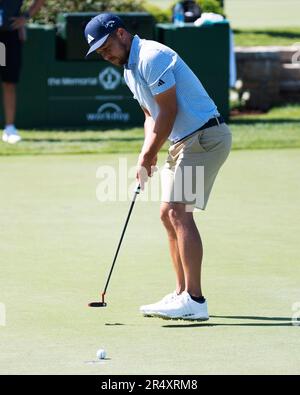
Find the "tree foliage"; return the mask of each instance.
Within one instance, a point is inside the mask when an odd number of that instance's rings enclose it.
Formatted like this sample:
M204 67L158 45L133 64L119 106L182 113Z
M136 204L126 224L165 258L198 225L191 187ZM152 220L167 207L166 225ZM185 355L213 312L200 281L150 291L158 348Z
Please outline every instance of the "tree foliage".
M171 22L172 7L165 10L153 5L150 0L84 0L46 0L45 4L41 11L35 18L35 22L44 23L51 23L55 24L56 20L57 14L61 12L103 12L107 11L118 12L140 12L144 11L152 14L156 18L157 22ZM220 0L196 0L200 5L203 12L213 12L222 14L223 12ZM34 0L24 0L24 9L28 9Z
M103 12L107 11L118 12L124 12L145 11L145 0L106 0L102 1L94 0L65 0L67 1L59 0L47 0L44 6L40 12L35 18L35 22L46 23L55 23L57 14L61 12ZM34 0L24 0L24 9L28 9Z

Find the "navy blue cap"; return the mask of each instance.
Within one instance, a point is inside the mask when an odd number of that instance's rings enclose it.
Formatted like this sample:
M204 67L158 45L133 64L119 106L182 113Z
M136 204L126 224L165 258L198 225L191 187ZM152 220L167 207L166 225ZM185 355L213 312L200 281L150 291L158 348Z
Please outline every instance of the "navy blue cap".
M112 33L117 29L121 27L124 28L124 24L121 19L117 16L113 14L109 13L102 13L93 18L87 25L85 29L85 37L90 47L90 48L86 56L87 56L103 45L111 33Z

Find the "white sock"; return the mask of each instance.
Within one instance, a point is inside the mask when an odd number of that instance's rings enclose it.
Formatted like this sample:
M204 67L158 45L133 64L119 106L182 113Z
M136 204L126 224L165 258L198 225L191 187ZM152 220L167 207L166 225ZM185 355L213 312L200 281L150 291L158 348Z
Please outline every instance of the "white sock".
M14 124L9 124L5 126L5 131L6 133L11 134L17 133L17 130Z

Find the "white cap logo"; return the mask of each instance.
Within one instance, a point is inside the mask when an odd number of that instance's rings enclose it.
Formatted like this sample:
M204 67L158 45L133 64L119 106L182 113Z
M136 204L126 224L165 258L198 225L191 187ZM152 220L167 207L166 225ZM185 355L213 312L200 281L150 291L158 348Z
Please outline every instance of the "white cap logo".
M107 28L108 28L111 27L109 28L113 27L116 22L113 20L110 21L105 24L106 29Z
M88 44L89 44L94 40L94 36L93 38L89 33L87 39L88 40Z

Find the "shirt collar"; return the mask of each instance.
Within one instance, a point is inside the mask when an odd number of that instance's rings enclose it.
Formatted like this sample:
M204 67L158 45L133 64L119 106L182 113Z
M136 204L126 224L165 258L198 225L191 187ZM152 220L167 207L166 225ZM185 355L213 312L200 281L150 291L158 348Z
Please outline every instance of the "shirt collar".
M132 69L133 67L137 62L139 50L139 45L141 40L138 35L135 35L132 41L129 57L127 64L125 66L126 69Z

